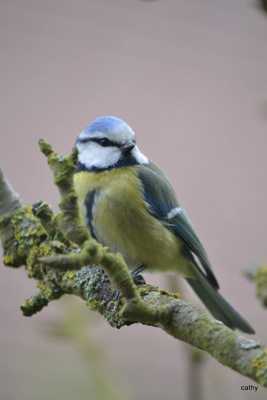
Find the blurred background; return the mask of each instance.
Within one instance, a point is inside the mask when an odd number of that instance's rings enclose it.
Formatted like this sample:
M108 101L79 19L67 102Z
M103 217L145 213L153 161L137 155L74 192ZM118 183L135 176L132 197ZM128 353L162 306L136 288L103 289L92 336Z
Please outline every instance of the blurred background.
M138 142L144 153L163 168L170 177L180 201L186 208L201 239L206 247L221 285L222 292L256 329L258 338L266 343L266 313L256 299L253 285L242 276L243 269L267 261L266 229L267 223L266 201L267 89L267 16L256 0L164 0L152 1L124 0L0 0L1 83L0 156L1 166L16 189L28 203L43 199L56 207L58 196L45 160L38 150L37 142L40 137L46 138L61 153L69 152L78 133L91 120L100 115L113 114L126 119L136 132ZM208 357L201 363L198 378L201 388L193 377L188 347L156 329L138 325L118 331L110 327L97 315L88 311L83 303L70 297L53 303L39 314L29 319L22 316L18 306L35 291L34 283L27 278L24 271L4 268L0 267L0 400L88 399L93 400L119 399L188 400L192 387L205 399L265 399L266 390L259 388L257 393L240 391L240 386L253 383ZM146 274L146 280L168 287L167 277Z

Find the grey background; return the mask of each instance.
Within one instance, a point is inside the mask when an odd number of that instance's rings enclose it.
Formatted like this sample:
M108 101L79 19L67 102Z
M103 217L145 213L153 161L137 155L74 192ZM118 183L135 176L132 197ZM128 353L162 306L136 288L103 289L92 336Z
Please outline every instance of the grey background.
M179 199L186 208L209 254L225 295L251 322L261 340L266 342L266 314L256 300L253 286L240 274L245 267L266 261L266 198L267 54L267 18L258 11L253 1L235 0L175 0L144 2L129 0L67 1L59 0L0 0L1 79L0 159L2 167L19 193L29 202L44 199L56 207L58 197L45 161L38 151L37 140L43 136L62 153L71 150L76 134L97 115L112 114L125 118L136 132L139 144L145 154L165 170L173 183ZM82 360L69 344L48 338L43 328L49 320L61 314L64 300L52 304L40 314L30 319L21 317L19 306L23 300L34 292L34 283L28 280L24 272L1 268L0 281L0 400L23 400L89 398L84 389L87 379ZM107 357L107 370L112 375L116 371L117 381L133 399L186 399L186 362L183 344L155 329L138 326L115 331L100 319L93 328L93 334ZM255 394L240 391L240 385L252 383L209 359L204 368L205 398L263 399L267 396L262 388ZM147 276L152 280L164 285L163 276Z

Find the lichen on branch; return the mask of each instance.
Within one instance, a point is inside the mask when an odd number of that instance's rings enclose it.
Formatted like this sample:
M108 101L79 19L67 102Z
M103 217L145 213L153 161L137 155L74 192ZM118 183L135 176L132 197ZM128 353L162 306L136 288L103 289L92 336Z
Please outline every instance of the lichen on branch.
M80 219L76 195L73 186L73 174L75 170L76 151L65 157L57 155L49 144L40 140L40 149L46 157L53 173L55 184L59 190L61 199L59 204L60 212L56 215L44 201L31 205L23 205L2 174L0 174L0 235L4 253L3 260L5 265L18 268L24 266L29 277L36 280L38 292L24 302L21 308L24 316L30 316L40 311L52 301L66 294L76 295L83 299L88 307L98 312L114 327L118 328L135 323L140 323L159 327L174 337L207 352L223 364L267 387L267 350L254 340L245 338L216 320L206 312L200 310L183 300L176 294L169 293L151 285L143 284L137 287L121 254L115 254L92 238L87 228ZM121 295L119 301L115 295L119 289Z

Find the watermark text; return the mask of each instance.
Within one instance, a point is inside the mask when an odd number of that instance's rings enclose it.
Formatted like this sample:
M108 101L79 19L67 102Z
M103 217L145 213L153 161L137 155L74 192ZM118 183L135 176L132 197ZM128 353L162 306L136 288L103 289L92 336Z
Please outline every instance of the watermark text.
M241 385L240 388L242 391L250 391L257 392L258 388L258 386L256 385L251 384L249 385Z

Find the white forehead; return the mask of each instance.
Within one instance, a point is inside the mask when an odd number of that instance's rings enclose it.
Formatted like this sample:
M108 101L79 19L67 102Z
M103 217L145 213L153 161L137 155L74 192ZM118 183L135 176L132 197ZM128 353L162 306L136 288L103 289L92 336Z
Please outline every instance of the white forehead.
M130 140L134 139L135 135L134 131L132 129L126 122L119 118L110 116L100 117L91 123L80 133L79 138L83 139L91 137L106 137L113 141L120 143L122 142L126 142Z

